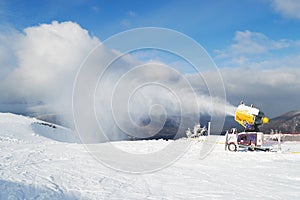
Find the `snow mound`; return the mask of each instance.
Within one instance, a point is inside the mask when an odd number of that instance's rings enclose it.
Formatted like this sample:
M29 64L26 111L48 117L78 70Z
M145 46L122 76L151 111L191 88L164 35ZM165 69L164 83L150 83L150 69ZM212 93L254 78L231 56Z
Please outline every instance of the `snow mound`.
M76 135L75 132L67 128L57 125L42 121L37 119L9 113L0 113L0 142L14 143L37 142L45 141L50 140L62 142L73 143L79 143L80 141Z

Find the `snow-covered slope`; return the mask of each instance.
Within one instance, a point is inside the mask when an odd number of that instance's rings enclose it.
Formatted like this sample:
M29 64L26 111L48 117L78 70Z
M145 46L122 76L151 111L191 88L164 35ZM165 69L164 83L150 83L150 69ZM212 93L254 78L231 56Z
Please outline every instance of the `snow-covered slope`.
M55 125L47 124L38 120L10 114L0 114L0 199L231 199L299 199L300 193L300 143L283 143L283 152L279 153L269 152L225 152L223 143L218 141L213 151L204 159L199 159L199 153L204 142L196 140L191 141L191 146L183 156L171 165L158 171L151 173L138 174L122 173L106 167L94 159L74 135L72 131ZM146 153L156 151L169 144L180 141L150 140L152 141L132 141L114 142L114 145L123 150L129 152ZM223 141L222 136L217 139Z
M8 113L0 113L0 140L9 142L10 140L14 140L11 142L33 142L33 143L49 141L56 141L74 143L79 143L80 141L76 135L73 131L64 127L46 122L32 118L22 116Z

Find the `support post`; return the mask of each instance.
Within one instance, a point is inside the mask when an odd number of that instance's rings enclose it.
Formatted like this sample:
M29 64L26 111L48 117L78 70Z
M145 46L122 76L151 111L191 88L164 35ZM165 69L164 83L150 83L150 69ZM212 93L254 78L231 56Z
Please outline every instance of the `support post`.
M211 126L211 122L208 122L208 129L207 131L208 133L207 132L208 136L210 136Z
M278 136L278 150L281 151L281 131L279 131Z

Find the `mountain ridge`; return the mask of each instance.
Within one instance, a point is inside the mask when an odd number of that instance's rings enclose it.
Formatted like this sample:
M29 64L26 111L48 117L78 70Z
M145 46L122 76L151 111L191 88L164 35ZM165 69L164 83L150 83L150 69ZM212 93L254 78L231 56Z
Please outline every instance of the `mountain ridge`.
M271 119L269 123L265 125L260 128L263 132L267 133L271 133L273 129L273 131L277 130L282 132L283 133L300 133L300 110L293 110Z

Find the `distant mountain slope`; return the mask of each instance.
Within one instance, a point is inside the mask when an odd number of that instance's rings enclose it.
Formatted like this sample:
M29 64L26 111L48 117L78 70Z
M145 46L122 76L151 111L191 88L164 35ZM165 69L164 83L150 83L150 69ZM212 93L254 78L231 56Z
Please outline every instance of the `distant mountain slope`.
M296 111L291 111L289 112L274 118L270 120L269 124L265 125L263 127L259 128L266 133L270 133L271 131L271 129L280 131L283 133L300 133L300 110Z

